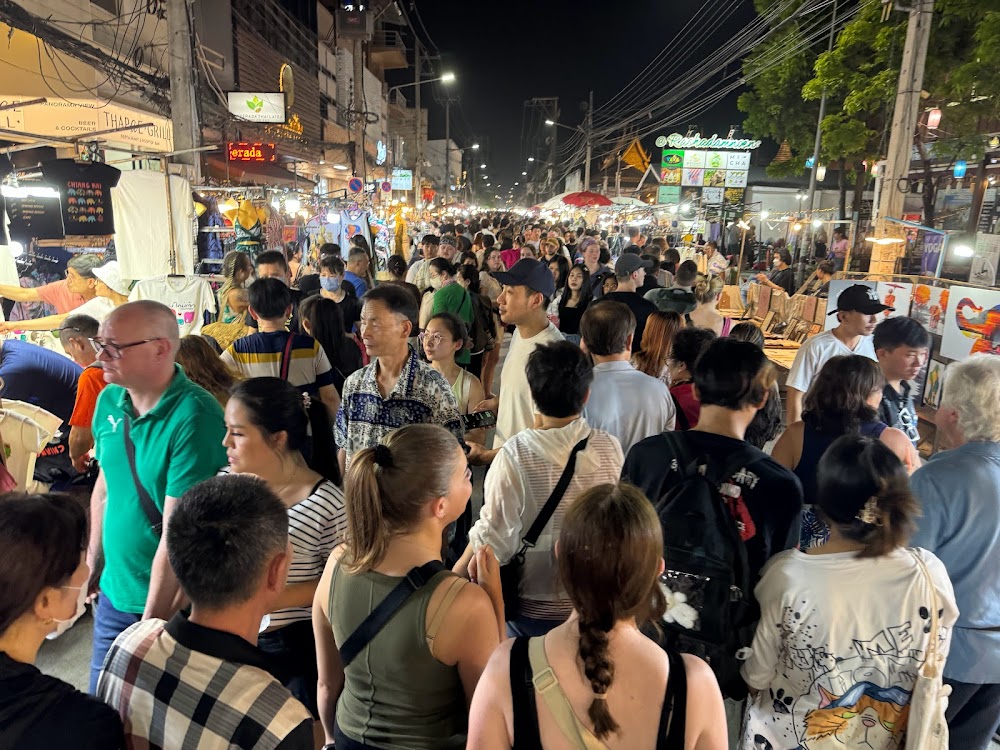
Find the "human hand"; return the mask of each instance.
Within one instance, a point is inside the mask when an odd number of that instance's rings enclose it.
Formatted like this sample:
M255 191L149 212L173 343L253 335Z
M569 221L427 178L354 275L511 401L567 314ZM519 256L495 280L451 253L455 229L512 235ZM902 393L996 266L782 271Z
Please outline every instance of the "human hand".
M72 464L76 471L82 474L86 472L88 468L91 459L89 453L85 453L73 459Z
M470 564L470 580L473 580L484 589L493 602L502 602L503 598L499 567L499 563L495 554L490 546L484 545L477 552ZM476 565L476 574L472 574L472 563Z
M756 280L761 283L766 283L768 280L766 274L762 273L758 273L755 277Z
M478 403L472 411L474 413L485 411L497 411L499 406L499 401L498 396L491 396Z
M469 580L475 582L478 570L477 555L474 553L470 560L468 564L467 571L467 576Z

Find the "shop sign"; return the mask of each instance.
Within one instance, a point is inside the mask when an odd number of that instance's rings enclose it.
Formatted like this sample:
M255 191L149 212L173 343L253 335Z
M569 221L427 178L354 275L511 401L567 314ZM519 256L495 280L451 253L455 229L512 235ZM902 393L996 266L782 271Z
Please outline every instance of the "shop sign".
M31 239L60 239L64 237L63 216L59 193L54 190L33 190L29 188L5 188L6 211L9 217L9 233L11 238L24 244ZM0 241L4 238L0 232Z
M228 107L230 114L239 119L245 121L267 123L285 123L285 93L243 92L228 92Z
M396 168L391 171L391 178L392 190L408 191L413 189L413 170Z
M387 158L387 146L382 140L378 140L376 146L376 165L383 165Z
M760 140L725 138L719 138L717 134L704 139L699 133L692 136L686 136L676 133L667 136L659 136L655 142L656 146L661 148L668 146L672 149L714 149L751 150L759 148L763 144Z
M37 104L22 108L16 106L0 111L0 127L20 133L66 139L71 139L87 134L142 125L133 129L102 135L100 141L150 152L168 152L173 150L172 124L168 118L97 99L69 99L52 97L46 104ZM32 97L0 94L0 107L16 105Z
M270 163L276 161L276 152L274 143L229 142L227 148L228 161L235 163Z

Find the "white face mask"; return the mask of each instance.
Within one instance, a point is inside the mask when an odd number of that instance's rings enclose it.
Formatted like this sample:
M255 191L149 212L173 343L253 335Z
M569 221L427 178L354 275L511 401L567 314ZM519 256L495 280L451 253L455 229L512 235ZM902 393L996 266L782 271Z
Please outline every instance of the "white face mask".
M56 629L45 637L50 640L57 638L69 629L85 612L85 602L87 595L87 584L78 587L65 586L61 588L73 589L77 588L79 592L78 596L76 609L74 614L70 619L62 620L53 618L57 625Z
M441 288L443 284L443 279L439 276L435 277L431 277L429 281L432 288L436 290Z

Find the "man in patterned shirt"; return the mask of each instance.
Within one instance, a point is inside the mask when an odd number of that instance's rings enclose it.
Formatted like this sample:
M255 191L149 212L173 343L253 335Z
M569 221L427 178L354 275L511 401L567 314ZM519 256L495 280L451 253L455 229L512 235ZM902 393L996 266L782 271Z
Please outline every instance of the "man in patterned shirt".
M411 294L400 286L383 284L364 295L359 329L363 343L372 359L370 364L349 376L344 384L335 430L342 472L345 476L352 457L357 451L377 445L389 433L407 424L422 423L437 424L449 429L464 446L464 428L455 397L449 384L442 375L420 360L407 343L416 328L417 308Z
M262 750L311 750L314 746L311 716L272 673L271 658L256 646L262 618L276 609L285 589L291 560L288 546L288 517L283 502L259 479L245 475L213 477L191 488L180 498L166 531L168 558L183 591L191 600L191 614L177 613L167 622L153 617L134 624L115 640L98 679L97 695L123 717L127 747L232 747Z

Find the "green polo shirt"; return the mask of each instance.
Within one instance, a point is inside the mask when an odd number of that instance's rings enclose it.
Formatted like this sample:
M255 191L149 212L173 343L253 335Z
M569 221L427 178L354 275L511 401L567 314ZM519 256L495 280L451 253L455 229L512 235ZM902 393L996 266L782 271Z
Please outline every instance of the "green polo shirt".
M146 605L152 563L159 540L142 508L129 465L123 437L122 420L129 419L138 476L161 512L165 496L179 497L193 485L215 475L226 463L226 451L222 443L225 433L223 410L215 397L188 379L178 364L176 374L155 407L145 415L136 418L127 389L118 385L107 385L98 397L92 425L96 454L107 481L107 501L103 522L103 540L105 567L100 583L101 590L117 610L141 614Z
M474 313L470 294L456 281L441 288L434 293L432 308L432 316L441 312L452 312L465 322L467 328L467 332L471 334L471 326L473 321ZM456 354L455 361L459 364L469 364L471 360L471 352L468 348L464 348Z

